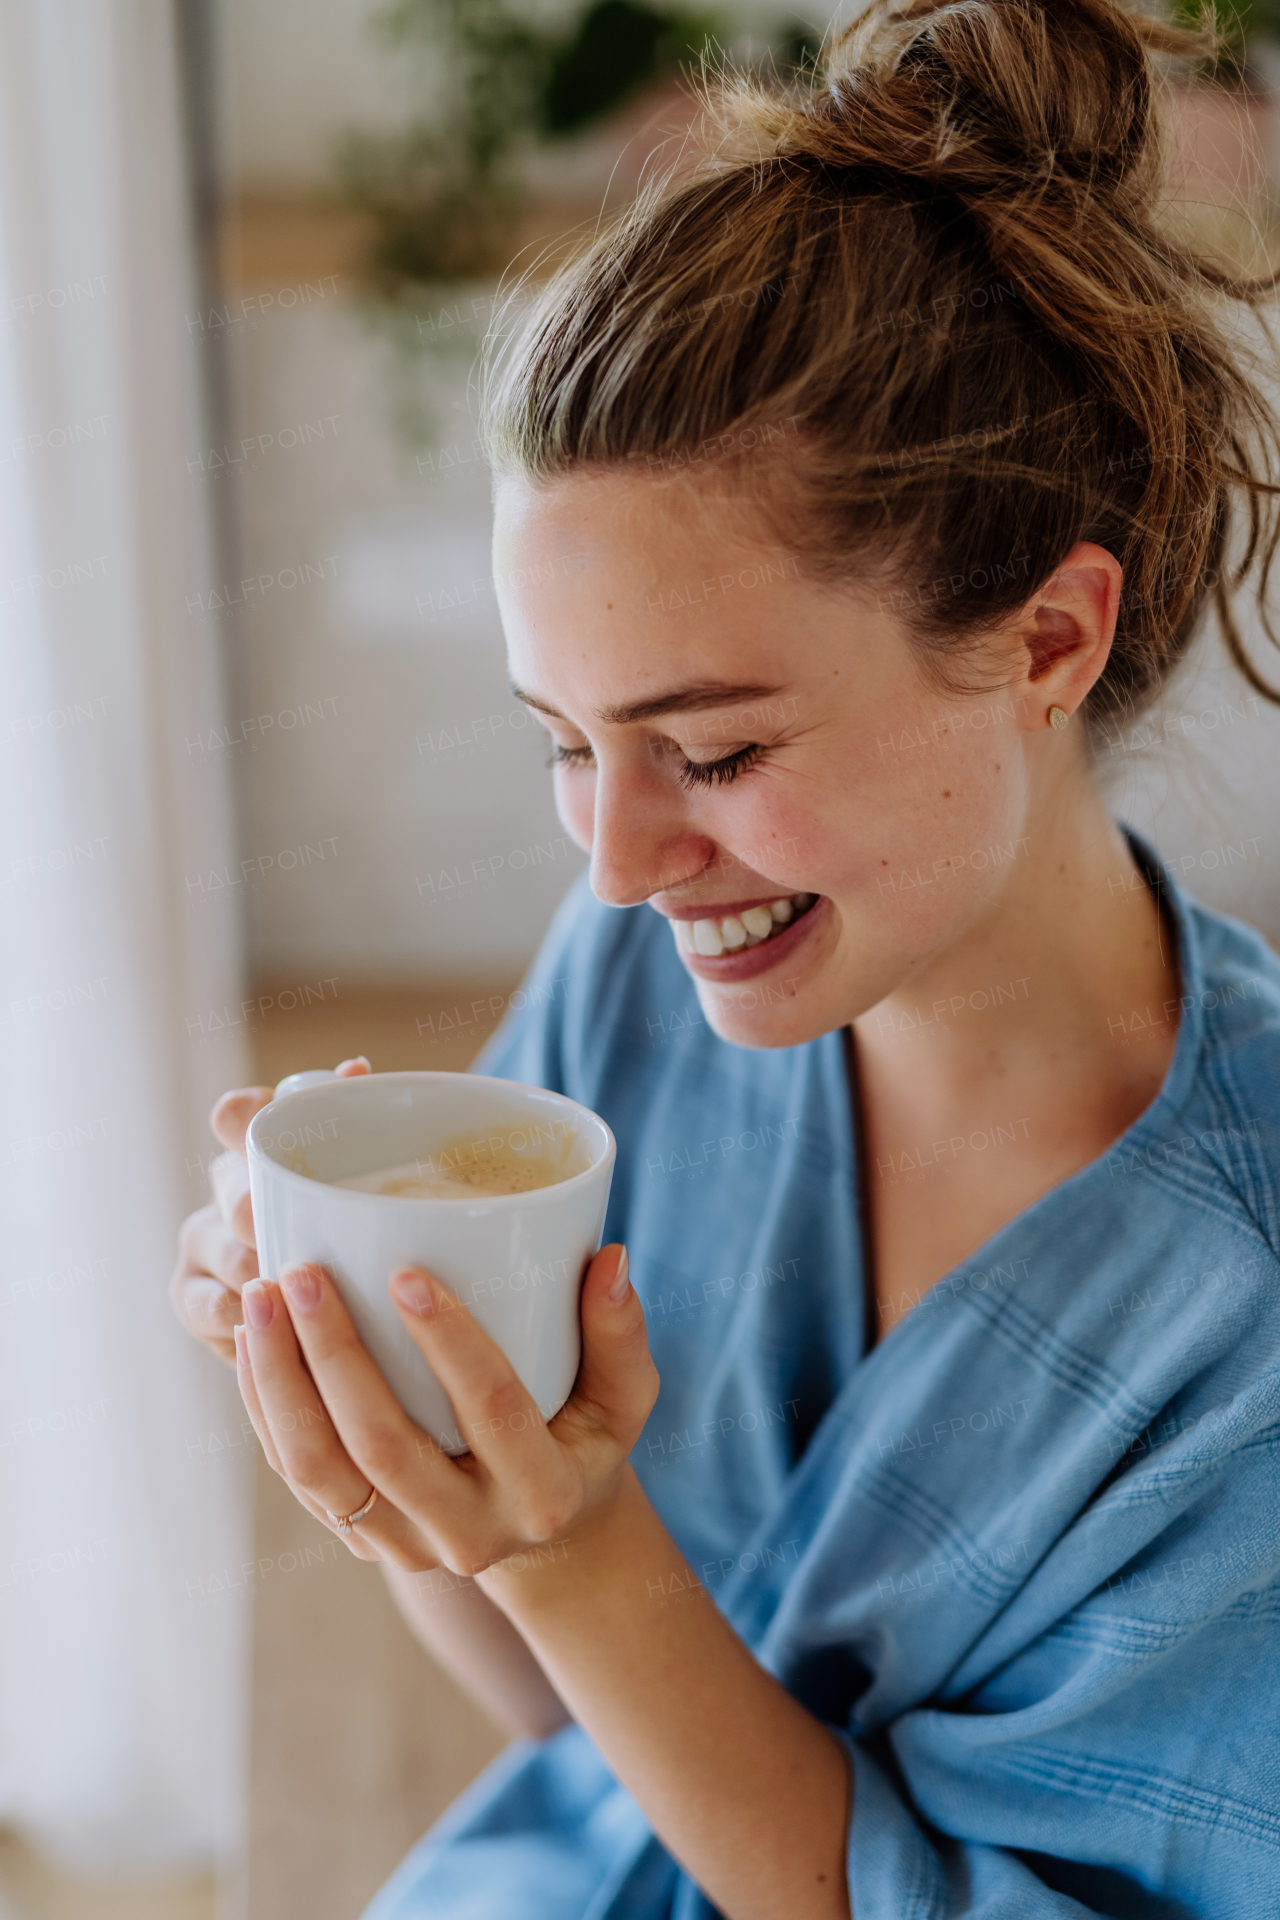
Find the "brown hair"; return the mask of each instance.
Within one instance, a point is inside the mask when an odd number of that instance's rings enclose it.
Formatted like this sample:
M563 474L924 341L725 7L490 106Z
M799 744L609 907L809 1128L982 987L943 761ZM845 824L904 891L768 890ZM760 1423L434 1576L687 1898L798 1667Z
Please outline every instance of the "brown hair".
M644 189L632 209L553 276L487 370L484 433L494 469L542 479L639 462L646 471L694 470L719 454L755 482L774 526L820 577L890 576L895 606L939 670L1034 594L1079 539L1113 552L1125 574L1115 646L1088 704L1095 719L1130 714L1178 662L1210 598L1233 656L1255 689L1277 699L1248 658L1231 610L1231 593L1257 561L1264 593L1275 546L1280 425L1220 313L1226 298L1258 306L1274 281L1237 278L1159 225L1166 161L1153 56L1204 57L1216 41L1125 12L1114 0L961 0L949 5L878 1L830 47L818 75L791 85L730 76L705 89L705 150ZM1248 505L1239 555L1227 573L1234 495Z

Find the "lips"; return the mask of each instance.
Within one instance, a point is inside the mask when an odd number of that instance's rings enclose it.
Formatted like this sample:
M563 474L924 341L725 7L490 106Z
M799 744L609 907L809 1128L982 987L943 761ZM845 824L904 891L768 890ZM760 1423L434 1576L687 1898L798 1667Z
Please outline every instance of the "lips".
M778 958L807 935L809 917L825 904L822 897L807 892L786 896L709 918L670 920L677 947L686 964L697 976L725 980L749 977L769 967Z
M817 896L803 892L714 918L672 919L671 924L677 947L681 952L711 958L765 944L812 907Z

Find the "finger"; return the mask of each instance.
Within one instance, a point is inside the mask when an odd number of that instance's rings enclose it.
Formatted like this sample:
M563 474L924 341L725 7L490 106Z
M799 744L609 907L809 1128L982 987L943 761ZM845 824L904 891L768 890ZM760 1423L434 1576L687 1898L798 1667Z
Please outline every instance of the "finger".
M466 1482L430 1436L408 1418L361 1340L330 1277L318 1266L287 1269L280 1279L294 1330L311 1375L348 1455L370 1480L430 1532L430 1513L455 1519L463 1507Z
M256 1086L231 1091L221 1097L211 1112L210 1123L215 1135L225 1147L243 1156L248 1125L256 1114L274 1098L274 1087ZM335 1072L342 1077L354 1077L372 1071L366 1056L358 1056L340 1063Z
M583 1286L580 1304L583 1346L582 1358L573 1394L564 1411L570 1425L607 1432L629 1454L658 1398L659 1377L649 1349L643 1308L629 1278L629 1260L624 1246L614 1244L602 1249L591 1262Z
M279 1287L259 1281L246 1290L247 1348L264 1417L276 1445L284 1473L294 1491L308 1494L325 1516L351 1514L367 1504L372 1487L377 1486L380 1497L359 1525L361 1537L401 1566L422 1570L441 1564L432 1544L398 1498L393 1476L380 1470L378 1448L371 1463L356 1457L333 1421L312 1373L308 1371ZM346 1320L351 1339L366 1364L372 1381L405 1431L409 1446L418 1436ZM336 1303L336 1295L322 1268L286 1269L291 1283L308 1278L325 1285Z
M184 1330L207 1346L222 1360L231 1362L235 1359L234 1332L240 1312L238 1297L230 1293L218 1282L210 1278L185 1276L175 1272L170 1284L170 1302Z
M253 1376L247 1337L248 1329L242 1321L236 1328L234 1344L237 1369L237 1382L243 1402L269 1465L281 1478L287 1478L275 1441L261 1406ZM305 1496L298 1494L304 1503L310 1505Z
M210 1167L211 1186L221 1218L239 1241L249 1248L256 1247L247 1161L237 1152L229 1151L215 1158Z
M257 1086L230 1092L222 1096L213 1109L210 1118L211 1129L223 1146L243 1156L245 1150L245 1132L254 1115L270 1102L274 1096L274 1088Z
M240 1319L239 1288L257 1274L256 1255L240 1243L223 1224L214 1206L208 1206L187 1217L179 1234L179 1260L170 1281L170 1299L179 1320L188 1332L215 1348L221 1358L233 1359L233 1325Z
M278 1286L261 1279L247 1286L242 1297L247 1328L246 1345L259 1405L286 1478L327 1510L342 1515L363 1507L370 1493L369 1479L350 1458L336 1430L313 1379L305 1364Z
M212 1276L238 1296L243 1287L258 1276L258 1258L255 1250L245 1245L223 1220L216 1206L211 1205L188 1217L180 1232L180 1252L184 1271L193 1276Z
M504 1353L450 1290L425 1268L405 1268L392 1275L391 1290L405 1325L451 1400L462 1438L487 1471L502 1479L513 1490L532 1490L540 1496L549 1483L549 1473L559 1474L564 1468L540 1410Z
M377 1545L377 1556L405 1569L418 1572L434 1570L443 1564L423 1529L394 1497L395 1491L377 1471L368 1473L369 1482L379 1485L379 1498L369 1514L355 1525L355 1534L344 1536L350 1546L358 1534ZM298 1301L297 1319L306 1325L313 1296L305 1284L308 1279L328 1292L328 1300L346 1328L358 1352L368 1366L371 1383L386 1396L395 1414L413 1437L415 1459L445 1459L431 1438L408 1420L361 1343L327 1274L320 1268L286 1269L283 1279L286 1303L294 1314L291 1298ZM338 1436L351 1455L351 1450L340 1431ZM304 1364L310 1364L304 1351Z
M235 1351L238 1384L243 1402L269 1465L284 1480L299 1503L331 1531L335 1531L324 1509L303 1489L290 1483L266 1417L263 1412L254 1381L248 1345L248 1328L242 1323L236 1328ZM368 1560L376 1560L379 1556L376 1547L370 1542L365 1541L354 1531L342 1537L356 1556Z

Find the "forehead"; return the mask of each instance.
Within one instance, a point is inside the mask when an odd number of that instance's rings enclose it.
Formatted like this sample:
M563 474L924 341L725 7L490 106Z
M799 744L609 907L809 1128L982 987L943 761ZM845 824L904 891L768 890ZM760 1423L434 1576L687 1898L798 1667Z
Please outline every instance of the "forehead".
M495 497L494 565L501 584L516 592L545 585L574 565L581 574L613 569L621 581L668 568L677 555L682 562L713 559L724 552L785 550L746 491L726 483L658 473L651 476L638 468L632 471L594 470L540 483L517 475L501 479Z
M730 486L611 472L579 474L550 484L504 479L496 498L494 574L513 684L536 705L579 725L669 704L671 690L707 687L764 690L812 695L835 686L855 661L863 688L904 665L902 638L879 604L871 580L818 581L803 558L783 545L748 492Z
M643 699L657 688L701 678L738 684L774 683L783 666L774 642L778 633L794 629L792 596L803 583L799 561L778 543L748 501L688 481L612 473L580 474L548 485L505 479L497 489L493 569L514 681L537 699L567 711L567 702L589 701L596 711Z

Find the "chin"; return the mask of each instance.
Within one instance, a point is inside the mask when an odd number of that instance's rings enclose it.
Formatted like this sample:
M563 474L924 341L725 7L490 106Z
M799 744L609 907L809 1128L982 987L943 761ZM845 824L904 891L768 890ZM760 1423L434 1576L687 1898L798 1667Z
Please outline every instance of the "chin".
M695 981L699 1003L708 1025L720 1039L737 1046L763 1050L774 1050L799 1045L845 1024L845 1016L834 1009L826 1019L817 1004L819 996L796 979L774 979L767 975L755 981L731 986Z
M829 896L801 896L800 912L752 949L710 957L684 949L682 955L707 1023L717 1036L732 1045L773 1051L802 1044L844 1026L861 1007L849 1008L849 982L841 977L841 915Z

